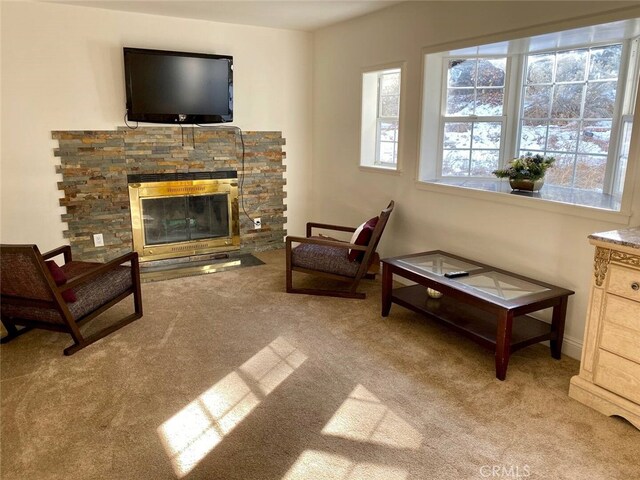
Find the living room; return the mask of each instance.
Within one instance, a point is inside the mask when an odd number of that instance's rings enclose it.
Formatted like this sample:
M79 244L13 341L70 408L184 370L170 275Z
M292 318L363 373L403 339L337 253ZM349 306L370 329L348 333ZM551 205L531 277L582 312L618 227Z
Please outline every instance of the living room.
M569 379L578 373L593 274L594 249L587 236L640 224L640 167L630 158L622 207L615 211L450 188L419 180L424 55L472 39L479 45L640 17L637 2L402 2L366 15L309 31L155 15L51 2L2 2L2 168L1 243L37 244L42 253L66 243L56 165L54 131L114 130L124 125L125 99L122 47L233 55L234 61L234 124L246 131L281 132L286 142L286 234L303 235L307 221L356 226L379 212L392 198L397 204L378 249L382 258L440 249L575 291L568 304L562 361L552 360L544 346L527 347L513 360L505 383L494 379L492 355L394 305L389 324L380 319L380 282L366 283L367 301L293 295L284 293L284 254L278 250L260 253L266 265L206 276L142 285L146 312L141 319L71 357L61 356L69 336L35 330L2 347L2 478L183 478L477 478L512 475L546 478L632 478L640 473L631 456L637 449L638 431L620 419L606 417L568 398ZM295 358L287 375L186 470L177 469L158 429L209 389L232 382L234 372L252 370L267 348ZM397 169L390 171L360 166L360 129L362 72L402 63L401 137ZM346 426L335 415L364 400L389 410L393 419L381 442L360 443L334 432ZM185 318L218 316L213 333L206 322L187 324ZM67 393L90 383L92 393ZM165 369L174 354L178 365L173 372ZM180 300L184 295L196 302L186 307ZM556 439L548 430L561 422ZM75 414L80 425L60 417ZM533 429L520 435L515 427Z

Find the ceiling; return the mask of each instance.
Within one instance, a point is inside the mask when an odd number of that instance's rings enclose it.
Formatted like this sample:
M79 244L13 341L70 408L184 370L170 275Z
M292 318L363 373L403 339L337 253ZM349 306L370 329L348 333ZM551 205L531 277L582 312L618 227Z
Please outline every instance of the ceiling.
M311 31L372 12L400 2L402 0L356 0L344 1L322 0L289 0L281 1L259 0L255 1L235 0L128 0L42 0L52 3L58 3L105 9L174 17L178 17L211 21L307 31Z

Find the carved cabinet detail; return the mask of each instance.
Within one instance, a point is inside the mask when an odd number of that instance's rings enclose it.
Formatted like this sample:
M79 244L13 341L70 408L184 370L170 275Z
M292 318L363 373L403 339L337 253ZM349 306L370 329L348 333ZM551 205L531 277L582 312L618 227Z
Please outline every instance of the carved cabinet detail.
M572 378L569 393L571 397L609 416L616 415L623 417L640 429L640 247L628 242L610 243L605 235L614 232L606 232L602 237L598 234L590 235L590 242L596 247L589 305L586 322L580 373ZM640 229L628 229L633 235Z

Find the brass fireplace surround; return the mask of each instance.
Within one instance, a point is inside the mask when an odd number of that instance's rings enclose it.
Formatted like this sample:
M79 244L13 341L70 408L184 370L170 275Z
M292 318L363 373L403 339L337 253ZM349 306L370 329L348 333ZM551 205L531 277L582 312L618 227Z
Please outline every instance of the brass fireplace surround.
M134 182L129 181L128 187L129 193L134 250L138 252L141 262L187 256L236 250L240 248L238 197L238 185L237 178L215 178L211 179L178 180L166 181ZM172 243L151 244L145 237L145 227L143 217L143 200L173 197L193 197L220 194L226 195L228 226L228 236L180 241ZM186 222L192 221L187 217Z

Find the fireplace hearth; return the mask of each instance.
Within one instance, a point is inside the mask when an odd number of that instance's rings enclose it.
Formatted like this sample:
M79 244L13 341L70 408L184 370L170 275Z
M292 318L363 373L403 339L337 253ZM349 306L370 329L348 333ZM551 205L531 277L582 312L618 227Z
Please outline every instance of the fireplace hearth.
M128 175L128 182L134 250L139 252L140 262L236 250L240 249L240 240L238 214L238 184L236 171L219 171L213 172L162 174Z

